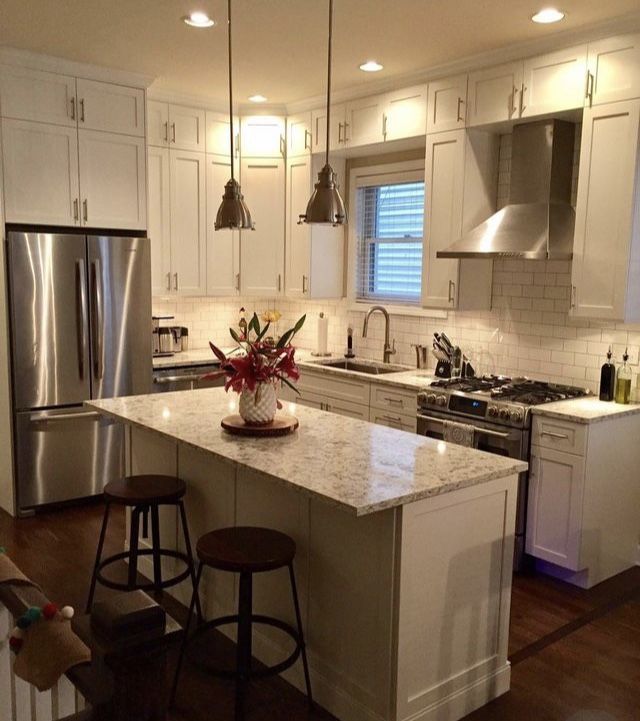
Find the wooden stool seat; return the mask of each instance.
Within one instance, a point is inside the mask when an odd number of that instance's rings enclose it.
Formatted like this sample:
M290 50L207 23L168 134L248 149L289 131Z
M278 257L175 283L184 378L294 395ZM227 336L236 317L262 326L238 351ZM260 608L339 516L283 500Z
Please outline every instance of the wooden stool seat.
M281 532L267 528L238 526L220 529L210 532L199 538L196 549L199 560L206 565L221 570L238 573L255 573L273 570L291 565L297 549L293 539Z
M183 498L186 492L186 484L180 478L164 475L135 475L113 480L106 485L104 489L105 500L109 502L127 506L171 504L176 502Z

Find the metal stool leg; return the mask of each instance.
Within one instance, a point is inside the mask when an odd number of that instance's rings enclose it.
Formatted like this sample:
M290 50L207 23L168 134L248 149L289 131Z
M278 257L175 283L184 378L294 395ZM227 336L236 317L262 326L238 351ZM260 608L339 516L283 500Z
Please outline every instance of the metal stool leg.
M169 704L169 708L173 707L177 690L178 683L182 668L190 627L195 605L198 598L198 591L204 565L200 562L194 583L194 587L186 624L184 631L184 635L174 677L172 689Z
M237 652L237 668L235 714L235 721L244 721L244 695L251 668L252 625L251 621L252 607L252 575L248 573L240 573L239 590Z
M131 512L130 536L129 547L129 557L128 580L129 590L133 590L136 586L137 576L138 544L140 517L141 509L138 507L134 507Z
M155 593L158 594L162 592L161 586L162 580L162 571L160 550L161 548L160 539L159 509L158 505L152 505L150 509L151 515L152 545L153 569L154 575Z
M97 579L98 569L101 559L108 523L110 509L110 505L107 501L105 508L96 556L94 567L90 584L90 588L88 598L86 609L86 613L90 613L92 607L95 590Z
M292 563L288 566L296 618L304 673L309 706L313 707L313 701L309 670L302 624L301 616L294 571Z
M181 500L178 504L183 530L186 554L189 559L192 583L195 589L196 580L195 571L195 565L193 559L192 549L184 505L184 504ZM196 607L198 622L202 624L203 616L199 596L200 595L196 594Z

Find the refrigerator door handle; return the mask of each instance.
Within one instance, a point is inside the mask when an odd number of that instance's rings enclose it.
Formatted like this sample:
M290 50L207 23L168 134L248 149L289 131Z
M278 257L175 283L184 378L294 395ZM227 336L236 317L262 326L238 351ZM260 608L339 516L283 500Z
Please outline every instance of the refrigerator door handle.
M93 310L93 343L94 375L97 381L103 378L104 366L104 320L103 305L102 280L99 260L93 260L91 264L92 274Z
M76 312L77 313L78 365L80 379L84 381L85 373L85 360L88 354L88 316L85 265L85 261L81 259L76 260L76 301L77 305Z

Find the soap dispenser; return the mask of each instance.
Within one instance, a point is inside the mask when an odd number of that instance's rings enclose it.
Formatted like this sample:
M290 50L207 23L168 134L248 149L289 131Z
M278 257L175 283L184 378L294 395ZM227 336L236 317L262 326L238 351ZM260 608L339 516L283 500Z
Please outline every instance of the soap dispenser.
M628 364L628 349L626 349L623 358L623 365L618 372L616 383L615 402L622 404L628 404L630 400L630 396L632 373L631 369Z
M612 361L612 349L610 345L607 354L607 360L603 365L601 369L600 382L600 390L599 397L601 401L613 401L615 393L615 379L616 373L615 366Z

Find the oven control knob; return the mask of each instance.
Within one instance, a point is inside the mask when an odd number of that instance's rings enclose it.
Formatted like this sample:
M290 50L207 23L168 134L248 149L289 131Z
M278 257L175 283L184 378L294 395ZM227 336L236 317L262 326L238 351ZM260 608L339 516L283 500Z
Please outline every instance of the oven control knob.
M445 395L440 395L435 399L436 405L441 406L445 406L447 402L447 399Z
M512 409L510 412L510 419L512 422L521 423L523 420L523 413L521 409Z
M436 395L433 393L431 393L427 395L426 400L427 404L428 404L432 405L436 403Z
M488 415L492 417L494 417L498 415L498 408L495 406L489 406L488 409Z
M509 420L510 414L509 415L509 410L506 408L502 408L499 413L500 417L501 418L505 420Z

